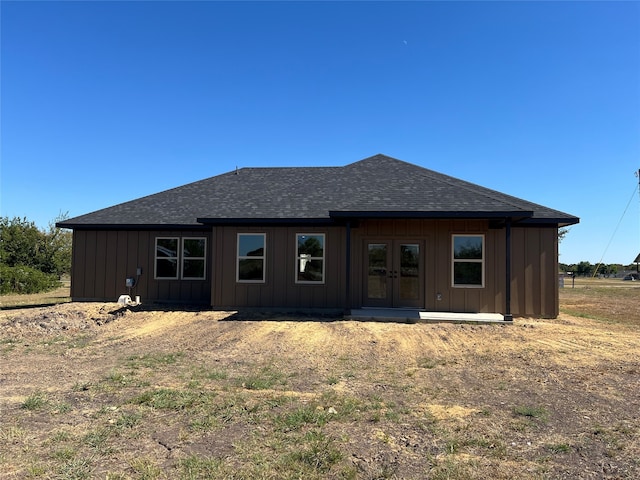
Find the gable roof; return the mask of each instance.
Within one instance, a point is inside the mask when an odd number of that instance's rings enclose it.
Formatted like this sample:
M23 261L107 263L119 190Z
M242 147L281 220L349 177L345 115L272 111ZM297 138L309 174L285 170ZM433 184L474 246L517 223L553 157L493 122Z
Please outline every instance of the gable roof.
M193 227L205 224L231 224L277 222L284 223L329 222L349 218L513 218L525 223L555 224L562 226L577 223L579 218L561 212L383 155L379 154L342 167L246 168L212 177L57 223L62 228L142 228Z

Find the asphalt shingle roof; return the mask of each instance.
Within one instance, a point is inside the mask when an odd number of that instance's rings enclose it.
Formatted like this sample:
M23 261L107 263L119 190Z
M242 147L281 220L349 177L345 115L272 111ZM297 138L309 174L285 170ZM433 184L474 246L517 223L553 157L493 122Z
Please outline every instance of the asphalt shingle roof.
M196 226L205 223L225 223L262 221L329 221L333 218L370 216L385 217L413 216L424 217L516 217L530 223L547 223L565 225L579 222L574 216L561 212L380 154L342 167L246 168L212 177L60 222L60 226L72 228L111 227L123 226L136 227Z

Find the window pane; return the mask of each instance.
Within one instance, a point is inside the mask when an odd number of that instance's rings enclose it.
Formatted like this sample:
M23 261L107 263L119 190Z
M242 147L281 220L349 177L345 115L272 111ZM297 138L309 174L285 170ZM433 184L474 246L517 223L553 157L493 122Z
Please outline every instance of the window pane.
M156 261L156 278L177 278L177 259L168 259L158 258Z
M238 247L239 247L238 256L242 257L249 256L264 256L264 235L239 235Z
M177 257L178 247L178 239L174 238L157 238L156 241L156 257Z
M238 262L238 280L252 280L263 281L264 279L263 259L240 259Z
M482 242L483 238L480 236L454 236L454 259L473 259L482 260Z
M200 239L184 239L183 256L186 257L205 257L205 239L204 238Z
M416 300L420 298L419 285L420 287L419 274L419 245L415 244L402 244L401 249L400 280L400 298L404 300Z
M387 299L387 244L368 244L368 264L367 287L367 297L371 299Z
M205 277L205 260L193 260L185 259L183 263L183 278L194 278L201 279Z
M454 262L454 285L475 285L482 286L482 262Z
M310 255L312 257L324 257L324 235L298 235L298 256L306 255Z
M303 255L299 259L298 281L309 281L316 282L314 281L323 282L323 268L324 260L311 260Z
M406 276L411 276L418 277L419 261L419 245L412 245L409 244L405 245L401 245L401 275Z

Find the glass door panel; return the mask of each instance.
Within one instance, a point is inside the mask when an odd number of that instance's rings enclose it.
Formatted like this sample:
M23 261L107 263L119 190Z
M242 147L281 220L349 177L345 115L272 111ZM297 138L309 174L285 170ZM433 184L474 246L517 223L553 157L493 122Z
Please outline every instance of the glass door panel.
M400 244L399 249L399 275L398 294L400 303L412 301L420 300L420 248L419 244Z
M370 243L367 247L367 276L366 295L367 299L377 301L384 303L388 298L388 284L387 280L388 264L388 245L385 243Z

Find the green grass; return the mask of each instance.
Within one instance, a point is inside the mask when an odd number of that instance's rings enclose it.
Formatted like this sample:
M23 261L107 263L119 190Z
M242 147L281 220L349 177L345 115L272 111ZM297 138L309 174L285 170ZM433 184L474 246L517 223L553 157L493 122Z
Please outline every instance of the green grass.
M0 353L7 353L15 349L16 346L18 342L16 339L8 338L4 338L6 339L0 339Z
M213 392L161 388L156 390L149 390L138 395L131 399L129 403L147 406L155 409L170 410L185 410L189 409L213 406L216 394Z
M39 410L49 405L49 400L47 395L43 392L38 391L30 395L25 399L21 405L21 408L31 411Z
M248 390L267 390L286 385L287 381L287 376L279 369L273 365L267 365L261 367L246 375L238 377L236 380L236 384Z
M551 444L546 444L545 447L548 450L552 453L557 454L569 453L571 451L571 447L569 444L565 443L553 443Z
M217 478L219 473L223 470L224 466L223 460L217 458L207 457L201 457L194 455L190 455L178 461L178 478L182 480L212 479Z
M182 352L167 353L159 352L129 356L127 359L126 365L131 369L146 368L154 369L163 366L176 364L180 359L184 357L184 353Z
M544 407L540 406L522 405L517 406L513 407L513 413L518 416L532 418L544 421L548 418L548 412Z
M291 459L302 464L306 468L322 473L328 472L332 466L343 460L343 453L339 447L335 445L335 441L320 430L314 429L305 434L299 447L289 454Z
M159 478L163 472L161 467L156 464L152 459L144 458L137 458L130 461L131 468L136 474L135 478L141 480L153 480Z
M447 364L445 360L422 357L417 359L417 363L418 367L428 369L432 369L438 366L443 366Z
M55 477L67 480L83 480L91 477L91 473L93 469L92 459L83 457L74 457L65 462L57 468L58 477Z
M275 423L278 428L286 432L286 431L297 430L306 425L321 426L325 425L329 420L332 414L327 413L324 409L317 408L313 405L299 405L292 410L279 415L275 419Z

